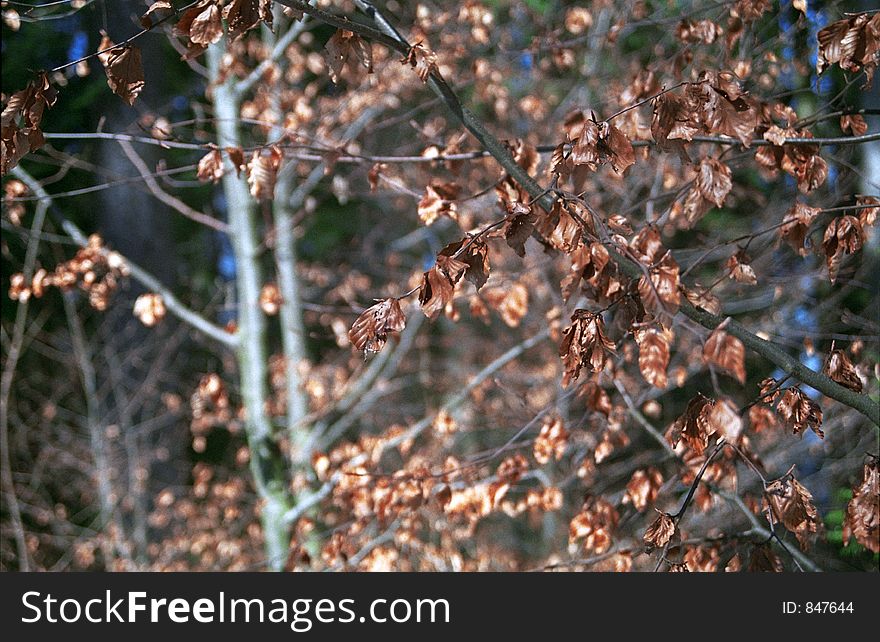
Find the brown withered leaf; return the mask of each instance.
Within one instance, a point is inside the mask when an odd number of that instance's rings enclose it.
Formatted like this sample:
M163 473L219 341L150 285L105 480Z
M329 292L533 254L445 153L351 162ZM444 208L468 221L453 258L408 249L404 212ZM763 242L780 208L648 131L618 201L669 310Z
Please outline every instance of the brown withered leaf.
M418 203L418 215L425 225L431 225L441 215L445 215L455 220L457 219L457 208L455 203L451 199L457 196L457 187L453 184L446 185L432 184L426 186L425 193Z
M671 319L677 311L680 303L679 280L679 266L672 257L671 253L667 252L659 263L649 269L649 277L643 274L638 283L638 292L645 310L665 326L671 326Z
M188 35L192 43L205 46L218 42L223 34L223 30L221 20L220 10L216 4L211 3L206 6L191 22Z
M841 116L840 123L841 130L845 133L849 133L854 136L863 136L867 131L867 124L863 116L859 114L846 115Z
M606 267L610 260L610 254L603 244L593 242L588 245L581 244L570 255L572 263L570 271L561 282L562 299L567 302L574 293L582 280L597 288L600 286L600 281Z
M863 388L863 384L857 373L855 368L844 351L837 349L833 349L830 354L823 370L824 374L828 375L831 379L843 386L861 394Z
M483 293L488 304L498 312L505 324L511 327L518 327L522 319L528 311L528 289L521 283L514 283L508 286L489 287Z
M658 388L664 389L667 385L667 369L670 357L670 346L673 336L672 332L667 329L648 328L637 330L635 334L635 338L639 348L639 368L642 375L647 382Z
M877 216L880 211L880 198L875 196L861 195L857 195L856 200L856 205L862 208L859 213L859 219L864 229L865 226L872 226L876 224Z
M832 220L826 229L823 240L823 249L826 256L830 280L832 284L836 281L843 254L852 254L860 250L865 240L864 230L859 219L851 215L845 215Z
M263 150L254 150L250 160L247 165L248 176L247 178L251 195L258 200L271 200L274 196L274 191L278 173L283 160L283 154L279 148L272 146L265 154Z
M695 283L693 288L687 288L682 286L682 290L687 300L695 306L703 309L715 315L720 314L722 308L720 301L717 297L705 288Z
M401 332L405 326L405 316L402 312L398 298L389 298L380 301L363 312L352 325L348 333L349 340L356 349L366 352L379 352L386 344L388 332Z
M726 263L726 267L729 273L729 277L737 282L752 285L757 284L757 277L754 270L750 264L751 260L744 250L739 250L730 257Z
M455 286L469 267L467 263L447 254L439 253L435 265L424 274L419 291L419 301L425 315L432 319L438 315L452 299L454 292Z
M433 73L438 72L437 57L435 53L429 49L420 41L413 45L410 49L406 57L400 61L404 64L408 64L415 69L422 82L427 82L428 77Z
M737 408L729 398L719 398L716 402L709 413L708 419L715 433L724 437L729 442L736 443L743 429L743 422L741 417Z
M197 170L197 176L199 181L206 182L211 181L215 183L219 182L224 173L222 156L220 150L213 149L200 159Z
M563 338L559 349L559 353L563 360L565 371L563 378L563 387L567 387L570 382L577 379L583 366L588 364L593 372L601 371L605 366L608 356L615 353L615 347L613 342L605 336L604 322L601 316L584 309L577 309L571 317L572 324L563 332Z
M663 483L663 477L661 472L653 466L645 470L638 470L633 474L626 487L626 493L622 501L624 504L631 503L638 512L643 512L648 506L653 504Z
M223 8L223 17L227 22L227 28L230 41L235 41L251 29L257 26L261 21L271 28L273 23L272 6L272 0L232 0Z
M599 153L597 145L599 137L599 126L592 120L588 119L584 121L580 134L573 144L570 156L570 160L575 166L582 165L586 165L595 170L601 162L601 157Z
M357 34L351 31L339 28L325 45L326 55L331 79L335 85L339 83L343 69L353 54L368 73L373 73L373 66L372 49L370 43L364 40Z
M601 554L610 548L612 543L612 534L619 521L619 514L611 503L601 498L587 497L581 510L571 521L569 525L569 542L583 541L584 548L597 554Z
M650 265L659 261L667 251L662 244L659 231L655 226L649 225L640 230L629 243L630 248L635 252L642 262Z
M668 546L674 547L680 539L676 522L672 515L657 510L658 516L645 532L643 538L643 542L648 553L656 549L661 549Z
M666 93L654 98L651 129L653 138L661 149L670 149L669 139L689 141L703 129L697 119L697 115L685 98L671 93Z
M635 154L631 142L621 130L605 121L596 123L594 119L586 119L584 123L579 136L573 143L570 159L574 166L584 165L595 171L601 165L610 162L615 172L621 174L631 165L635 163Z
M40 73L26 88L11 95L3 105L2 116L2 140L0 144L2 151L0 166L0 175L5 175L28 153L36 150L43 146L45 140L40 127L43 114L45 109L54 105L57 100L57 92L51 84L46 73Z
M820 438L824 438L824 433L821 428L823 414L821 407L810 399L796 386L791 386L783 392L777 404L777 411L787 426L795 435L808 428L812 429Z
M711 44L725 31L720 26L710 20L705 19L695 22L684 18L676 27L675 36L681 41L693 44L701 43L706 44Z
M816 66L817 74L822 74L826 68L835 63L845 70L855 72L864 69L868 86L878 63L877 53L880 49L880 14L861 13L833 23L819 31L817 35L819 46Z
M847 506L843 526L843 537L844 545L848 545L850 540L853 536L859 544L876 554L880 551L880 515L878 511L880 507L880 466L876 457L872 457L870 461L864 464L862 482L852 488L852 497Z
M223 149L225 150L236 171L236 175L240 176L241 172L246 170L247 168L243 149L239 147L227 147Z
M144 87L144 78L140 48L131 45L115 48L108 51L103 50L113 47L113 43L105 33L98 50L104 52L97 55L104 66L111 90L122 98L128 105L132 105Z
M502 231L503 235L508 246L516 252L518 256L525 257L525 243L534 231L537 218L537 214L528 206L518 201L511 204L508 216Z
M540 432L533 445L533 454L537 462L541 464L546 464L552 459L557 460L561 459L566 449L568 442L568 432L566 431L561 418L557 416L551 416L543 422Z
M698 456L702 455L708 445L709 437L715 433L715 428L710 420L712 410L715 404L715 400L706 397L699 393L688 404L685 413L678 418L670 427L666 434L667 440L674 449L681 440Z
M464 273L464 278L472 283L478 291L488 280L490 269L488 259L488 245L479 239L463 239L448 245L441 250L439 255L445 257L453 257L457 261L463 262L467 266Z
M145 13L140 17L140 23L144 29L151 29L157 21L173 13L174 9L170 2L166 0L160 0L152 3Z
M748 572L771 572L780 573L784 571L784 567L781 560L772 549L769 543L753 545L748 566Z
M276 315L280 310L283 303L283 298L277 283L271 282L263 285L260 292L259 299L260 306L264 313L270 316Z
M696 169L697 175L695 184L700 194L704 199L713 203L720 208L723 204L732 187L731 171L727 165L713 158L703 158Z
M783 477L766 484L764 495L765 499L770 507L775 518L796 535L802 549L806 550L809 543L809 537L818 531L818 513L813 503L813 498L810 492L789 473Z
M715 329L709 336L703 349L703 359L705 363L714 365L724 371L744 385L746 379L745 364L745 351L743 343L737 338L729 334L724 330L729 322L726 320Z
M635 155L633 147L630 141L627 137L621 130L607 122L603 122L600 127L599 149L610 162L614 171L619 174L623 174L626 169L635 163Z
M822 209L808 206L798 200L786 214L783 219L784 224L780 229L780 239L786 242L801 256L805 256L809 253L804 244L810 226Z

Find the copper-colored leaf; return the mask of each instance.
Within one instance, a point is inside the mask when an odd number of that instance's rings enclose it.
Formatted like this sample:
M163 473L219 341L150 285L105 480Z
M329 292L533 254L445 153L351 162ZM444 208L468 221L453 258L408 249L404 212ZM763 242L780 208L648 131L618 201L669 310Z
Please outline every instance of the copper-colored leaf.
M326 53L331 79L335 84L339 83L343 69L352 57L353 54L369 73L373 73L373 67L372 50L370 44L362 39L359 35L349 30L338 29L325 46Z
M652 467L645 470L638 470L633 474L626 487L626 494L623 499L623 503L631 503L637 511L642 512L649 506L653 504L663 483L663 477L661 473L658 469Z
M391 298L380 301L363 312L354 323L348 333L349 340L356 349L366 352L378 352L384 347L389 332L401 332L405 326L405 316L402 312L398 298Z
M210 3L204 7L198 15L194 17L189 27L188 34L191 41L196 44L206 46L217 42L222 36L223 32L221 20L220 10L216 4Z
M715 427L710 420L712 410L715 404L715 400L705 397L700 393L689 402L685 412L672 424L667 432L666 437L670 444L674 449L681 440L698 456L702 454L708 445L709 437L715 433Z
M488 247L483 241L472 239L465 239L448 245L440 251L439 256L454 257L456 261L463 262L467 266L464 273L464 278L474 284L478 291L488 280L490 269L488 259Z
M802 256L806 256L808 251L804 245L810 225L821 211L821 209L808 206L798 200L794 205L786 214L783 220L784 225L780 229L780 238L788 243L796 252Z
M718 207L722 207L725 199L731 190L732 186L731 171L727 165L713 158L704 158L700 163L697 169L696 186L703 198L713 203Z
M518 327L522 319L528 311L528 290L523 284L518 282L505 286L500 286L488 288L482 293L490 306L497 310L505 324L511 327Z
M809 540L809 536L817 532L819 523L817 510L813 504L813 498L810 492L791 475L787 474L783 477L769 483L765 488L765 498L769 505L775 518L795 534L802 548L806 550Z
M829 277L832 283L836 281L843 254L852 254L860 250L864 242L864 231L860 220L852 215L845 215L832 220L826 229L823 240L823 247L829 272Z
M239 38L245 33L258 25L261 21L271 27L273 22L272 9L272 0L232 0L223 8L223 16L226 20L229 38L233 41Z
M831 351L823 372L839 384L856 392L861 393L863 389L863 384L857 373L855 368L844 351L837 349Z
M705 363L714 365L729 374L743 385L746 379L745 362L745 349L743 343L737 338L724 331L728 322L724 322L715 329L709 336L703 349L703 359Z
M260 306L264 313L270 316L277 315L283 302L282 294L276 283L265 283L261 289L259 300Z
M663 389L667 384L667 377L666 370L668 366L670 355L670 345L672 338L672 331L665 329L650 328L639 330L634 334L639 347L639 368L646 381L656 387Z
M197 176L200 181L206 182L210 181L217 183L222 177L224 173L222 156L219 150L214 149L209 152L199 161L197 171Z
M615 353L615 347L613 342L605 336L604 323L601 316L587 310L577 309L571 317L572 324L564 331L559 353L563 360L565 371L563 378L563 386L567 387L570 382L577 379L583 366L589 364L591 370L595 372L603 369L609 355Z
M743 250L739 250L729 258L725 265L728 270L730 278L735 280L740 283L751 285L757 284L757 277L750 263L751 259Z
M2 161L0 161L0 175L4 175L15 166L27 153L38 150L45 142L40 127L42 116L45 109L54 105L57 100L57 92L51 84L46 73L41 73L25 89L14 93L3 105L2 116L2 140L0 144L2 148Z
M656 548L662 549L668 545L674 545L679 539L679 537L677 525L672 515L658 511L658 516L646 531L643 537L643 541L648 552Z
M852 488L852 497L847 506L843 527L843 543L847 546L852 536L860 544L875 554L880 552L880 502L880 466L876 457L872 457L870 461L864 465L862 482Z
M649 269L649 275L641 277L638 283L638 291L645 310L664 325L669 326L673 315L677 312L680 302L679 279L679 266L672 257L671 253L667 253L657 265Z
M565 429L562 420L557 416L550 416L543 424L538 436L535 440L533 447L533 453L537 462L541 464L546 464L552 459L559 460L563 455L567 446L568 440L568 433Z
M786 389L777 403L777 411L787 426L795 435L808 428L812 429L818 436L824 438L824 433L821 429L823 415L821 407L804 394L797 385Z
M859 114L841 116L840 123L840 127L845 133L849 133L855 136L863 136L867 131L867 124L863 116Z
M152 293L148 293L139 296L135 302L133 310L134 315L147 327L153 327L166 316L166 307L160 294Z
M414 68L422 82L427 82L428 77L433 73L438 72L436 54L420 42L416 42L410 49L406 58L402 59L401 63L408 64Z
M144 77L140 49L132 44L124 47L113 49L98 56L104 63L109 85L112 91L121 97L127 104L132 105L144 87ZM113 46L105 36L101 44L101 49L105 49L105 42L109 46Z
M251 195L258 200L271 200L274 196L274 191L277 177L283 158L281 150L273 146L265 154L263 150L254 150L250 160L247 165L249 186Z

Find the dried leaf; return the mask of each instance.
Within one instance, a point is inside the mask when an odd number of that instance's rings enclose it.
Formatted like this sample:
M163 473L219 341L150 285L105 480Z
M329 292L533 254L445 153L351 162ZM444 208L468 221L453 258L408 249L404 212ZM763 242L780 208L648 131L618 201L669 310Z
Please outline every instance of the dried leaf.
M401 332L405 326L405 316L402 312L398 298L391 298L380 301L363 312L354 323L348 333L349 340L356 349L366 352L378 352L384 347L389 332Z
M880 553L880 515L878 511L880 500L880 466L876 457L872 457L870 461L864 465L862 482L852 488L852 497L847 506L843 527L843 536L844 544L848 545L852 536L860 544L875 554Z
M715 433L715 427L710 420L712 410L715 404L715 400L707 398L698 393L688 404L686 411L671 425L666 435L667 440L674 449L681 440L698 456L702 455L708 445L709 437Z
M710 334L703 349L703 359L705 363L713 365L723 370L742 384L744 384L746 378L745 363L745 351L743 343L737 338L729 334L724 330L728 322L726 321L721 324Z
M651 552L655 549L662 549L670 545L674 545L680 538L678 531L677 525L672 515L658 511L658 516L645 532L643 539L647 552Z
M805 246L805 242L809 228L816 217L822 209L810 207L798 201L794 205L786 214L783 220L784 225L780 229L780 239L786 241L800 256L805 256L809 253Z
M831 351L823 372L836 382L843 386L852 390L857 393L861 393L863 389L863 385L855 368L843 350L836 349Z
M571 317L572 324L564 331L559 353L563 360L565 371L563 378L563 387L567 387L570 382L577 379L583 366L589 364L591 371L596 372L604 369L607 357L615 352L615 347L613 342L604 335L604 322L601 316L584 309L577 309Z
M777 403L777 411L787 426L795 435L808 428L812 429L820 438L824 438L824 432L820 429L822 422L822 412L821 407L810 399L796 385L786 389Z
M429 49L420 41L413 45L410 49L406 58L401 60L402 63L408 64L416 70L419 77L423 82L427 82L428 77L433 73L438 73L437 61L437 57L435 53Z
M823 247L829 272L829 277L832 284L836 281L843 254L852 254L860 250L864 242L865 237L860 220L852 215L845 215L832 220L826 229L823 240Z
M325 46L327 60L331 79L335 84L339 83L343 69L353 54L369 73L373 73L373 62L371 45L354 32L343 29L338 29Z
M777 520L796 535L802 549L806 550L810 535L816 533L818 529L818 514L813 502L813 498L810 492L791 475L787 475L771 482L766 486L764 496Z
M222 156L219 150L214 149L207 153L199 162L197 170L197 176L200 181L205 182L211 181L216 184L222 177L224 173Z
M636 331L635 337L639 348L639 368L646 381L656 387L662 389L667 386L667 377L666 370L668 366L670 355L670 345L673 337L672 332L666 329L648 328L650 329Z
M113 92L120 96L127 104L132 105L144 87L144 77L140 49L132 45L128 45L119 48L113 49L98 56L104 65L108 80L108 84ZM113 45L105 34L99 49L100 51Z
M697 168L696 187L703 198L713 203L718 207L722 207L725 199L731 190L732 186L731 171L727 165L713 158L704 158Z
M253 151L251 158L247 165L248 176L247 178L251 195L258 200L270 200L274 198L274 191L278 173L283 159L283 152L273 145L266 153L259 149Z

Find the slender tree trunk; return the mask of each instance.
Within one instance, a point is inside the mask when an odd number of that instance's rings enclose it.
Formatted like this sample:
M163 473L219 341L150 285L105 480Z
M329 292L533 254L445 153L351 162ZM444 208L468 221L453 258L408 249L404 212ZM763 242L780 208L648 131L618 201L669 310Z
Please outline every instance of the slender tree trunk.
M246 430L250 451L250 465L256 488L262 502L261 515L268 569L281 571L288 555L290 532L284 516L290 504L284 458L273 442L272 425L266 409L267 389L266 321L258 302L262 283L256 204L244 179L237 176L235 171L228 167L221 183L226 200L231 238L236 261L236 278L238 313L237 330L240 340L238 351L239 377L246 417ZM214 84L212 98L219 146L240 147L239 106L230 78L224 84ZM208 48L207 54L211 78L218 78L224 49L223 41Z

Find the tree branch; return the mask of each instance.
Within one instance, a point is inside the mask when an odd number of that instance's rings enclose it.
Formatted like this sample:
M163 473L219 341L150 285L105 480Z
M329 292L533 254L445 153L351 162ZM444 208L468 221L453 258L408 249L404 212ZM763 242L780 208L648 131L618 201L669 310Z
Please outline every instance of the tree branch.
M727 330L754 351L792 375L830 397L859 411L880 427L880 406L866 395L857 393L841 386L825 375L811 370L773 344L758 337L734 321ZM456 94L436 70L428 77L428 84L462 124L521 186L548 211L552 208L554 199L528 172L517 164L509 149L490 133L476 116L463 106ZM298 9L332 25L351 30L378 41L404 53L409 52L409 45L397 35L396 31L383 26L389 23L383 18L376 23L383 32L381 38L375 38L375 30L336 17L297 0L278 0L283 4ZM714 330L723 319L695 307L685 300L680 307L680 312L709 329ZM637 278L642 276L642 268L632 261L622 256L611 246L609 251L624 273L631 277ZM368 5L374 16L378 14L377 10L368 3L357 0L358 6ZM870 134L871 137L880 138L880 134ZM810 139L811 143L816 144L816 139Z
M208 336L229 347L235 348L238 343L237 336L214 324L182 303L177 297L154 276L125 257L123 258L131 276L149 290L161 296L167 309L181 320ZM20 167L16 165L10 172L27 185L38 196L40 201L51 204L52 198L45 190L40 183ZM58 217L62 228L81 247L88 247L88 238L77 226L61 214L54 212Z

